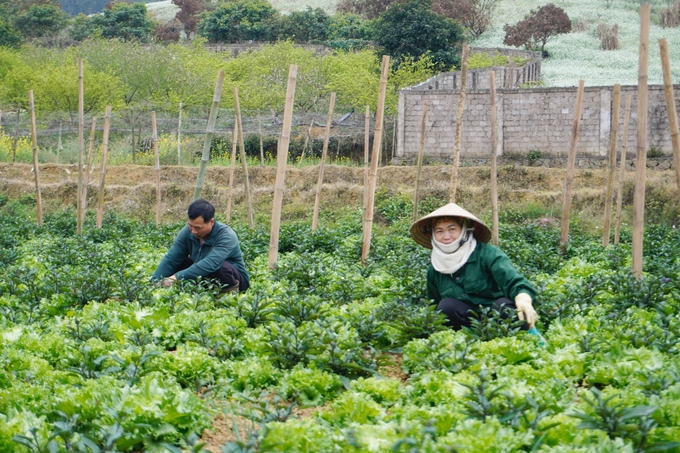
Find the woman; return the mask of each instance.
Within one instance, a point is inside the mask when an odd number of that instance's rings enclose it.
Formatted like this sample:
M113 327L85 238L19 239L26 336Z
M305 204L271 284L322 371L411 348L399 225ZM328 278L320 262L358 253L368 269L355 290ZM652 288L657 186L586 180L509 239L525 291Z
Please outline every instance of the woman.
M431 262L427 272L427 284L428 298L433 300L437 305L437 309L447 316L449 326L456 330L470 325L470 319L481 306L492 306L507 318L509 310L517 311L519 319L525 321L522 329L538 335L534 325L537 319L537 314L532 305L536 292L530 282L517 271L506 254L496 247L488 243L491 237L491 231L486 224L464 209L454 203L450 203L413 223L410 228L410 234L416 242L424 247L432 249Z

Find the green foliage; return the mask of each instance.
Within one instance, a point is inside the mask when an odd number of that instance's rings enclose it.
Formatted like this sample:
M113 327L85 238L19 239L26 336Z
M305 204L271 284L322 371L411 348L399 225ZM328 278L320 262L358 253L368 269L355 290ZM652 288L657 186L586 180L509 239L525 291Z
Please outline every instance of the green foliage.
M277 36L278 12L265 0L241 0L237 1L220 3L214 11L203 13L202 18L197 27L197 33L212 42L271 41Z
M57 6L49 5L34 5L15 17L14 22L15 28L27 38L35 38L47 36L55 34L65 26L68 15Z
M502 55L498 50L494 56L489 55L489 53L485 52L473 52L469 55L468 60L468 69L480 69L489 67L500 66L504 66L508 65L509 57Z
M429 1L424 0L410 0L403 2L393 2L374 24L374 39L379 46L383 47L385 52L398 62L403 56L409 55L414 58L418 58L422 55L429 52L436 68L443 71L449 70L453 66L459 64L460 58L459 52L464 33L460 25L447 17L436 14L431 10Z
M289 14L282 16L279 23L279 39L287 40L288 39L298 43L324 43L328 38L328 29L330 18L325 11L319 8L313 9L310 7L303 11L294 11Z
M135 3L131 4L123 3L114 3L111 9L105 9L101 15L95 16L92 20L93 26L101 29L101 36L108 39L119 39L125 41L132 41L147 42L150 38L153 27L153 22L146 17L147 11L146 5L142 3Z

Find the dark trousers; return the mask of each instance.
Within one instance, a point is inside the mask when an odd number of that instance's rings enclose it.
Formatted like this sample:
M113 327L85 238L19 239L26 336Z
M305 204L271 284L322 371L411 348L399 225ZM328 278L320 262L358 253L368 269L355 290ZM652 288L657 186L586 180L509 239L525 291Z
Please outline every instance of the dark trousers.
M231 263L224 261L221 266L217 271L207 274L205 278L213 280L221 286L225 288L229 288L233 287L238 283L239 292L247 290L249 286L247 282L240 273ZM195 263L188 256L178 267L175 271L175 273L188 268Z
M447 325L455 330L459 330L463 327L470 327L470 319L475 316L472 312L479 312L479 306L455 299L451 298L443 298L437 306L437 310L443 313L448 319ZM501 313L501 317L505 319L511 316L517 316L516 307L514 302L508 298L500 298L493 303L493 308L497 310ZM528 323L524 323L521 329L526 330L530 329Z

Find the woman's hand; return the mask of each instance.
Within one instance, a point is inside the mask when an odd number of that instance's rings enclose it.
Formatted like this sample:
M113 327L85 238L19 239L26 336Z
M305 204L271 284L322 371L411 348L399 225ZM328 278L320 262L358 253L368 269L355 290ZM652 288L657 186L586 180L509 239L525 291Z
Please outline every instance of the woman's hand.
M518 315L519 319L528 323L530 328L534 328L535 323L538 317L537 313L532 305L532 301L531 296L525 293L519 293L515 298L515 304L518 311Z

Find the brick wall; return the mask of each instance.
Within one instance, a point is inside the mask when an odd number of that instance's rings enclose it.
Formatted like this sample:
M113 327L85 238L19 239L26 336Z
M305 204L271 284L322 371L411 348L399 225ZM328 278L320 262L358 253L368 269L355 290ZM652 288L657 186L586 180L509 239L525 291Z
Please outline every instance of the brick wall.
M547 156L566 156L570 147L577 88L497 89L498 154L509 153L525 154L535 149ZM425 155L432 159L450 160L453 152L459 95L449 90L421 90L404 89L399 94L396 159L411 159L418 155L423 101L429 101L426 128ZM594 157L607 156L612 120L612 87L586 87L576 152L581 156ZM461 158L489 158L491 143L490 108L491 102L489 90L478 90L466 94L462 135ZM663 86L650 85L648 92L648 147L656 146L666 155L672 155L672 148ZM636 153L637 86L624 86L622 90L619 123L619 150L625 141L628 156ZM626 97L629 93L632 97L631 113L627 141L622 138ZM676 109L680 109L680 85L675 85Z

